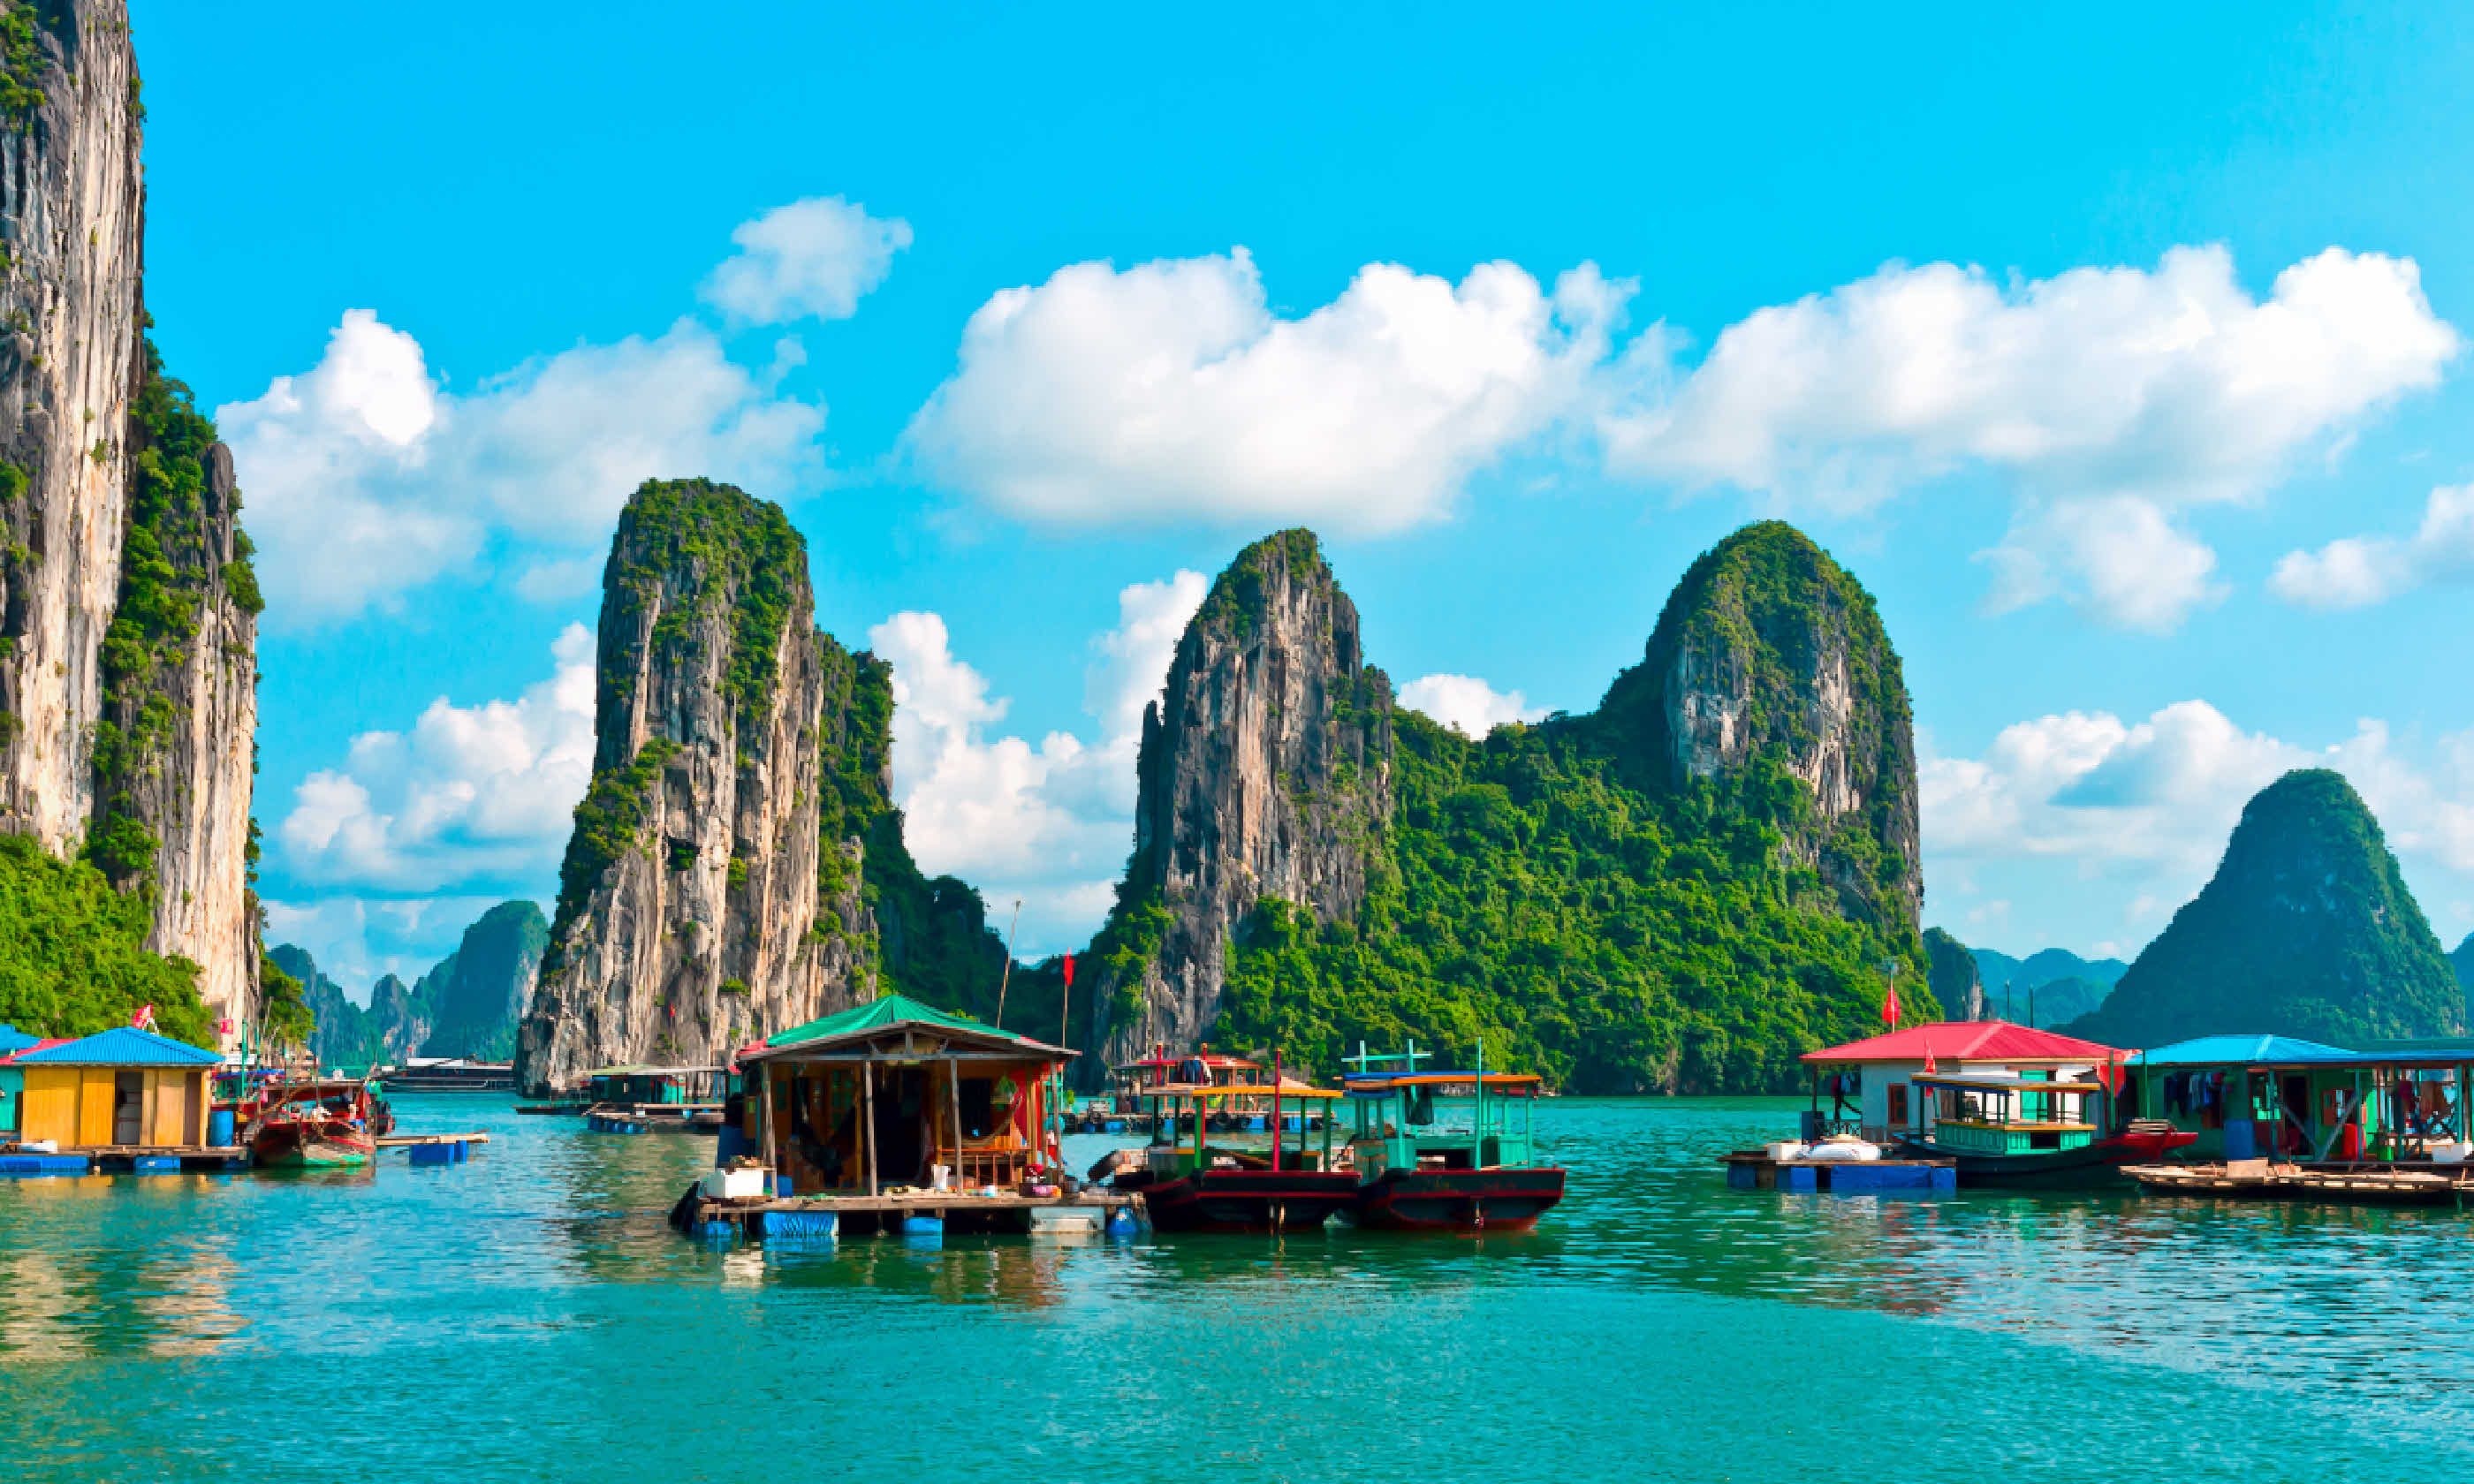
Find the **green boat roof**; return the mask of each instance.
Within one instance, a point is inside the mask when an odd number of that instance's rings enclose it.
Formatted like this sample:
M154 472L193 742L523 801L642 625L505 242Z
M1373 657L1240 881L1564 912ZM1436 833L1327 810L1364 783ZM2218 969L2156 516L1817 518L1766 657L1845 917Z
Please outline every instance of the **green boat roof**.
M921 1003L907 996L895 993L778 1033L766 1039L766 1047L782 1047L875 1029L912 1023L1002 1039L1051 1050L1029 1037Z

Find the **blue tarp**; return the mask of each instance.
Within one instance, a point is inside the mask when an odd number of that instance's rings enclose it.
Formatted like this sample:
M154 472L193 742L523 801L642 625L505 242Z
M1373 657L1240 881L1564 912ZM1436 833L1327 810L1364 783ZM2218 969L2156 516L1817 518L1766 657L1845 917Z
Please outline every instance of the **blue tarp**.
M2354 1063L2363 1060L2358 1052L2294 1038L2262 1034L2207 1036L2144 1051L2128 1060L2131 1066L2159 1066L2299 1065Z

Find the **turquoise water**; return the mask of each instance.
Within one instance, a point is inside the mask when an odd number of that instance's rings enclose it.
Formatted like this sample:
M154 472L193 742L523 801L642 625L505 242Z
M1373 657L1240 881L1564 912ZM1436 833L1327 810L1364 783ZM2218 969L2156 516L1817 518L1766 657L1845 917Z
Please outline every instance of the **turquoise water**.
M374 1171L0 1182L0 1440L21 1478L551 1479L1036 1478L1045 1480L1565 1477L1632 1479L2121 1478L2300 1480L2436 1476L2467 1462L2474 1298L2459 1275L2474 1214L1985 1194L1876 1200L1729 1192L1710 1158L1790 1127L1787 1100L1561 1100L1540 1111L1540 1140L1574 1170L1567 1203L1535 1234L1455 1241L1360 1233L1060 1243L1017 1238L709 1248L671 1234L664 1214L714 1146L693 1137L588 1135L574 1119L518 1117L497 1098L400 1097L405 1132L487 1128L497 1140L463 1166L413 1168L397 1153ZM1076 1139L1087 1159L1117 1140Z

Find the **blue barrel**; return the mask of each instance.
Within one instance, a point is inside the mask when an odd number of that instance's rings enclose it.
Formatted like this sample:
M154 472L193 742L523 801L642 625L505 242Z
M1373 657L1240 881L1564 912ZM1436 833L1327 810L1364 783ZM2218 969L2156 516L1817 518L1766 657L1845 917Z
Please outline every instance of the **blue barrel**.
M942 1236L944 1230L944 1223L941 1217L916 1214L909 1214L904 1217L902 1224L903 1234L907 1236Z
M773 1188L772 1193L777 1198L788 1198L793 1194L792 1177L787 1174L777 1173L770 1177Z
M136 1173L178 1173L181 1167L181 1160L176 1156L137 1156L133 1161L133 1170Z
M2247 1118L2228 1118L2224 1123L2222 1134L2224 1158L2229 1161L2249 1159L2255 1157L2254 1121Z
M1136 1234L1137 1224L1129 1209L1123 1208L1117 1208L1109 1212L1105 1229L1108 1235L1114 1237L1130 1237Z
M727 1168L735 1158L752 1152L752 1146L741 1128L737 1124L725 1122L718 1131L714 1164L716 1168Z
M207 1144L212 1147L221 1148L233 1147L235 1140L234 1111L226 1109L210 1111L207 1121Z

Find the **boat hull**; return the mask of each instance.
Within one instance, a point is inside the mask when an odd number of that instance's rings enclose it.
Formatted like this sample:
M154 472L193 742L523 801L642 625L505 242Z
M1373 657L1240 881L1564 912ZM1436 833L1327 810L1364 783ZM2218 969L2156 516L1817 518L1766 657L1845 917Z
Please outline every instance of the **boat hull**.
M1927 1138L1902 1135L1897 1141L1900 1151L1910 1158L1952 1161L1959 1185L2025 1186L2077 1186L2120 1183L2124 1165L2156 1163L2170 1151L2195 1141L2195 1134L2177 1132L2121 1134L2074 1149L2033 1152L2021 1155L1995 1155L1952 1148Z
M1360 1188L1353 1213L1358 1226L1369 1229L1469 1233L1528 1230L1563 1198L1566 1172L1559 1167L1501 1167L1478 1170L1389 1171Z
M254 1161L267 1167L333 1167L369 1164L376 1156L375 1138L368 1134L337 1129L306 1130L276 1129L263 1131L251 1143Z
M1155 1232L1273 1233L1312 1230L1356 1203L1358 1185L1350 1172L1240 1170L1214 1170L1163 1182L1145 1181L1119 1185L1144 1195L1146 1211Z

